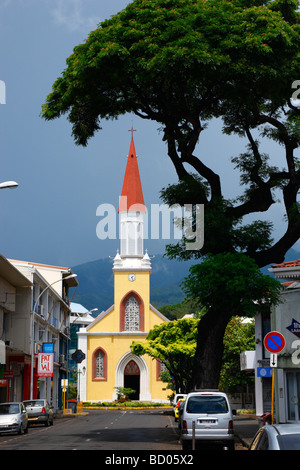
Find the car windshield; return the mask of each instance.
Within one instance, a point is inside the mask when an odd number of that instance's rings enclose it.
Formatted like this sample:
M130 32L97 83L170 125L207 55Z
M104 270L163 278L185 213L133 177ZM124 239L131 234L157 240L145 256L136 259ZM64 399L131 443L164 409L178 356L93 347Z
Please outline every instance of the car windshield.
M204 395L200 396L191 396L188 401L186 409L187 413L228 413L228 406L225 397L221 396L211 395L212 396Z
M44 402L41 400L30 400L32 401L28 401L24 402L25 406L28 407L30 406L35 407L40 407L44 405Z
M281 435L277 436L277 439L281 450L300 450L300 434L288 434L286 435Z
M13 414L19 413L19 405L17 404L0 404L0 415Z

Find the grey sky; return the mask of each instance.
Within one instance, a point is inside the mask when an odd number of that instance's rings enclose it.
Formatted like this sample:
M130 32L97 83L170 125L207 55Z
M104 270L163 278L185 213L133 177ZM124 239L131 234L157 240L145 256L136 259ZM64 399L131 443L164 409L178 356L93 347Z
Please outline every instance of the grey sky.
M167 155L166 146L163 142L155 124L141 120L133 116L125 116L117 121L102 122L103 129L90 142L87 148L76 147L71 136L71 127L65 117L49 123L39 117L41 107L54 81L64 69L66 58L72 53L73 47L84 41L88 34L98 23L126 6L130 2L122 0L2 0L0 4L0 79L6 83L6 104L0 104L0 181L15 180L20 184L17 190L0 190L0 251L5 257L59 265L71 266L100 258L114 255L119 244L117 240L100 241L96 235L97 218L96 209L101 203L108 203L117 205L122 186L130 140L129 130L133 124L135 130L134 136L146 206L158 202L161 188L176 181L175 171ZM232 177L230 158L244 150L242 141L220 135L220 123L214 123L201 138L206 153L205 158L216 171L222 158L222 174L229 175L224 184L225 195L230 196L238 194L239 176ZM162 252L165 241L147 241L145 245L153 253ZM282 226L282 214L276 209L272 209L270 217ZM280 148L272 152L275 162L280 156Z

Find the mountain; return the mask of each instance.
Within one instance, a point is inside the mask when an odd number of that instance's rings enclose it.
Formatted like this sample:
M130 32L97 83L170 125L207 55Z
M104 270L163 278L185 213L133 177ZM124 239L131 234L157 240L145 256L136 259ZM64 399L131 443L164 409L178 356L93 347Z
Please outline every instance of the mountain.
M111 306L114 301L114 278L112 270L113 263L112 259L100 259L72 267L72 271L77 274L79 283L73 296L72 301L81 304L89 310L94 308L98 308L97 314ZM184 298L184 294L179 285L188 274L190 266L196 263L193 261L184 261L170 260L160 255L156 255L151 259L152 269L152 273L150 277L150 301L155 307L159 308L163 305L175 304L181 302Z
M99 308L95 316L112 305L114 301L114 279L112 270L113 260L108 258L85 263L77 266L72 267L72 271L78 275L79 284L71 301L81 304L89 310L95 308ZM152 265L152 273L150 279L150 301L155 307L159 308L165 305L171 305L179 303L184 299L184 294L179 285L188 274L190 266L196 263L196 260L186 261L169 260L161 255L155 255L151 261ZM300 258L300 252L292 248L287 253L284 261L290 261ZM268 270L270 265L261 269L264 274L270 274Z

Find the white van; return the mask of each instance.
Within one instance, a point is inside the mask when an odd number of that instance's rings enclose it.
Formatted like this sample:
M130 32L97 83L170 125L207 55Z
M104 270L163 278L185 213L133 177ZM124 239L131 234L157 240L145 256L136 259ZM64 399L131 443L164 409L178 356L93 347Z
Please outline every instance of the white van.
M181 434L183 450L191 449L194 438L196 443L198 441L222 442L229 450L234 450L233 418L231 408L226 394L221 392L193 392L188 394L182 411L181 422Z

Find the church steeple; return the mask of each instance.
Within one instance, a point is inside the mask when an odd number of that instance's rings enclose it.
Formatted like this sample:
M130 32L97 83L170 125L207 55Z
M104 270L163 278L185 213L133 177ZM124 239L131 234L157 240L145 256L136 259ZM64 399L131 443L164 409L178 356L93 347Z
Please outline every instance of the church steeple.
M119 206L119 215L120 253L115 257L114 269L124 269L128 267L139 269L149 268L149 259L148 255L144 255L143 247L144 231L144 220L146 213L142 188L138 165L133 136L133 129L131 129L131 139L121 196Z
M127 159L127 163L123 185L120 201L119 208L119 213L131 210L135 211L146 212L145 209L143 194L139 171L138 165L133 136L133 129L131 129L132 134L131 139L130 147Z

